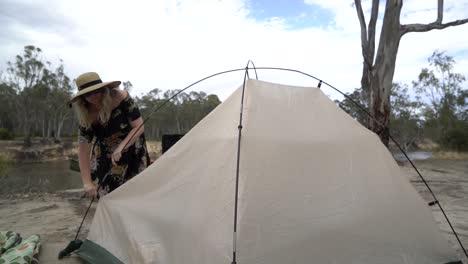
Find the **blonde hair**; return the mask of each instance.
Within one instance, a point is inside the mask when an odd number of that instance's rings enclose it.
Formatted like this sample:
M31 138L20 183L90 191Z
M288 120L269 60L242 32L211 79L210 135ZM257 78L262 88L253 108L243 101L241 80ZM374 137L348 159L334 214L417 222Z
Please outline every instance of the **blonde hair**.
M110 118L111 113L113 109L113 88L112 90L108 87L102 87L102 92L103 98L102 96L101 106L100 110L98 114L98 120L102 125L106 125ZM92 120L89 111L90 103L86 101L84 97L80 96L74 106L75 111L78 117L79 125L87 129L90 128L94 120Z

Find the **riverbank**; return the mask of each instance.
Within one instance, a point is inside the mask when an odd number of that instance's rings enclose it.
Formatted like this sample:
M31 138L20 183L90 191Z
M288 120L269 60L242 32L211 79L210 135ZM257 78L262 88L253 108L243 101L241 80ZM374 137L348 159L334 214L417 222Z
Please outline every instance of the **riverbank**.
M81 190L71 190L52 193L15 194L7 196L0 196L0 227L19 232L24 236L39 233L42 239L43 247L41 259L43 263L81 263L75 258L60 261L56 260L56 255L74 236L86 209L89 204L89 200L81 198ZM443 207L464 245L468 247L468 160L439 160L433 159L414 162L427 181ZM401 164L402 172L406 174L415 188L427 202L434 201L424 184L409 163ZM462 258L462 252L446 221L437 206L432 206L432 212L444 235ZM85 238L95 209L95 203L82 229L80 238Z
M13 230L20 233L23 239L33 234L39 234L41 238L41 247L39 257L40 263L84 263L75 256L59 261L57 257L60 250L64 249L69 241L73 240L90 200L81 199L81 190L66 191L53 193L38 193L9 195L0 198L0 227L4 230ZM84 223L79 239L85 239L97 204L93 204L89 214Z
M72 158L77 159L78 144L75 138L64 138L61 142L45 141L40 138L32 138L32 146L25 147L22 140L0 140L0 157L14 163L35 163L66 160ZM433 158L439 160L468 160L468 152L459 152L455 151L441 150L437 144L433 143L420 144L420 145L408 152L411 159L424 159ZM147 140L148 151L151 159L155 160L161 156L162 152L161 142L154 140ZM397 161L406 161L406 159L399 149L394 144L390 144L390 149Z
M63 139L62 142L44 141L38 138L33 138L31 146L25 147L22 140L0 140L0 155L10 162L15 163L34 163L67 160L71 157L77 158L78 144L76 139ZM149 154L152 159L157 159L161 154L161 141L156 141L148 140L147 145Z
M30 163L54 161L67 159L70 155L74 155L76 153L77 143L71 140L65 140L61 142L45 141L38 139L33 139L31 146L25 147L22 140L0 140L0 154L12 163Z

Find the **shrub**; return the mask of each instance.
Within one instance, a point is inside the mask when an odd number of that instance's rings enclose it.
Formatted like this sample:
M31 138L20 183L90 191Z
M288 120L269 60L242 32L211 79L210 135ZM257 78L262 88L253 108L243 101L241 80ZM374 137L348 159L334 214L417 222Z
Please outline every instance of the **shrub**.
M447 132L442 138L441 142L443 147L448 149L460 151L468 151L468 126L462 126L464 127L460 127L449 129Z
M12 132L5 128L0 128L0 140L13 140L14 138L14 136Z

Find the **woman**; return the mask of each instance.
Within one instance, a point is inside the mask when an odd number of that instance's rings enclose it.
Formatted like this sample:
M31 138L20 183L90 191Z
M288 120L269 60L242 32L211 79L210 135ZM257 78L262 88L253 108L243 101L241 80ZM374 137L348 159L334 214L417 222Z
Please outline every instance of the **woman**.
M143 120L137 106L126 90L117 89L121 81L103 82L97 73L89 72L81 75L75 80L79 91L70 102L74 105L79 121L79 157L80 171L84 189L88 197L101 197L111 192L146 168L150 164L144 134Z

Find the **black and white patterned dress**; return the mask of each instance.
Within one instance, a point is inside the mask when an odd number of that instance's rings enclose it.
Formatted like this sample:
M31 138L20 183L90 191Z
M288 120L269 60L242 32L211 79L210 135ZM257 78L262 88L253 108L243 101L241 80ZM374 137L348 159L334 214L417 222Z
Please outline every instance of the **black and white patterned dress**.
M93 124L91 128L86 129L80 125L79 142L94 143L91 155L90 164L91 178L96 181L101 185L97 196L101 197L111 192L124 183L145 169L150 163L144 134L140 135L136 142L126 150L122 152L122 157L116 166L112 164L111 156L114 151L126 137L132 129L130 122L138 119L141 115L137 105L131 97L127 96L117 107L112 110L108 123L103 125L99 123Z

